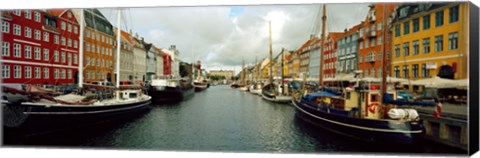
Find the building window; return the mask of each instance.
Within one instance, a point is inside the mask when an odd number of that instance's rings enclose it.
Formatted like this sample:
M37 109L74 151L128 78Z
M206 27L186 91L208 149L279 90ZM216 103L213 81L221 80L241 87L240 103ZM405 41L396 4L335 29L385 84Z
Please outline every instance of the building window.
M430 15L427 15L423 16L423 30L426 30L430 28Z
M371 39L371 43L370 41L371 47L374 47L376 44L376 39L375 38Z
M78 41L76 40L73 41L74 48L78 48Z
M381 61L383 56L382 57L382 52L380 52L379 51L377 60Z
M40 13L35 11L34 14L34 19L36 22L40 22L41 20Z
M21 70L21 66L16 66L18 65L14 66L14 78L21 78L22 75L20 74L22 74Z
M61 69L61 77L62 79L66 79L66 70L65 69Z
M7 42L2 42L2 56L9 56L10 50L10 44Z
M54 62L59 62L59 53L56 49L54 52Z
M377 30L382 30L383 26L382 22L378 22L380 23L377 23Z
M35 67L34 74L35 72L34 76L35 75L34 77L37 79L40 79L41 77L41 72L39 71L41 71L39 67Z
M3 21L2 22L2 32L5 33L9 33L10 27L10 26L9 22Z
M458 47L458 32L452 32L454 33L449 33L449 41L448 46L449 44L449 50L456 50Z
M72 32L72 26L69 22L67 25L68 26L67 29L68 32Z
M35 47L34 54L34 58L37 60L41 60L41 49L39 47Z
M16 57L20 58L21 56L21 45L19 44L14 43L14 57Z
M68 65L71 65L72 63L72 56L69 52L67 55L67 61Z
M400 45L399 44L395 45L395 49L394 47L395 51L395 56L396 58L400 57Z
M25 66L25 78L31 78L32 76L31 75L32 71L30 66Z
M423 53L426 54L430 53L430 38L424 38L423 41Z
M86 38L90 38L90 32L87 30L85 30L85 34Z
M61 62L64 63L66 62L66 59L65 52L62 51L61 54Z
M439 35L435 36L435 52L439 52L443 51L443 35Z
M369 48L369 44L370 46L369 41L370 40L365 40L365 47L363 48Z
M37 40L41 40L40 34L41 34L40 30L35 30L35 37L33 37Z
M44 68L44 79L49 79L49 68Z
M377 69L377 77L381 77L382 75L382 68L378 68L380 69Z
M419 31L419 18L415 18L417 19L413 19L413 31L414 33Z
M25 45L24 47L25 51L24 49L25 53L25 58L30 59L32 58L32 47L27 45Z
M66 45L66 41L65 37L61 37L61 45L64 46Z
M410 23L409 22L411 21L408 21L403 23L404 28L403 33L405 35L409 34L410 29L409 25Z
M72 40L70 39L68 39L67 47L68 45L68 47L72 47Z
M59 79L59 71L56 67L54 70L54 79Z
M18 15L16 16L21 16L21 11L19 10L13 10L13 14Z
M457 22L459 18L459 10L458 12L459 7L458 5L450 8L449 9L449 23Z
M43 36L44 35L43 37L44 41L49 42L49 33L48 32L44 32Z
M45 61L49 61L49 50L45 48L44 51L44 59Z
M63 20L61 23L61 28L62 30L66 30L66 24Z
M59 44L59 36L58 35L54 35L54 44Z
M86 50L84 51L89 52L90 52L90 43L85 43L85 45L86 49L85 47Z
M70 68L68 71L68 79L72 79L72 70Z
M399 37L400 35L400 25L397 24L395 27L395 37Z
M403 56L409 56L409 42L405 42L403 45Z
M377 41L377 45L380 45L378 46L382 45L382 41L383 43L382 39L383 41L382 37L379 37Z
M409 70L408 65L404 65L403 68L403 77L405 78L409 78Z
M423 78L427 78L430 77L429 73L429 69L427 69L427 65L426 64L422 64L422 76Z
M75 34L78 34L78 27L77 26L73 26L73 30Z
M444 14L443 9L442 11L436 12L435 15L435 25L436 27L441 26L443 25L444 21Z
M2 65L2 78L10 78L10 66L8 65Z
M14 27L14 35L21 36L21 26L19 25L15 24L13 25Z
M413 51L413 55L418 55L419 53L419 40L416 40L412 42Z
M32 18L31 13L31 11L29 10L25 10L24 13L25 18L30 19Z
M419 65L418 64L414 64L412 67L412 74L413 72L412 77L414 78L418 78L418 73Z
M27 27L25 27L25 29L24 36L28 38L31 38L32 36L32 32L31 28Z
M74 54L73 59L74 64L78 64L78 55L76 54Z

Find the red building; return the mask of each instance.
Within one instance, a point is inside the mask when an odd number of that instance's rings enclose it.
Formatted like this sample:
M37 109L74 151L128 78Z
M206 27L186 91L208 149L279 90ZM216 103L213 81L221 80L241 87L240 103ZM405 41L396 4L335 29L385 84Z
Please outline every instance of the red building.
M167 76L172 74L172 68L171 70L172 66L172 59L170 55L163 50L162 49L163 65L164 63L163 68L164 68L163 72L163 75Z
M2 34L3 38L2 45L2 77L3 83L40 84L73 84L78 68L79 26L77 21L69 9L62 10L49 10L45 11L39 10L11 10L2 12Z
M324 44L323 61L324 65L323 68L324 78L334 78L336 74L337 56L337 40L345 34L342 32L330 32L327 36L325 41Z

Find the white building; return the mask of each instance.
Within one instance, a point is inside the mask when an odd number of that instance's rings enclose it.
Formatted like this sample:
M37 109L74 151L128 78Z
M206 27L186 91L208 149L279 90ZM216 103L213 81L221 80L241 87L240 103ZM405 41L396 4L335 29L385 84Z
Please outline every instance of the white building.
M134 56L133 69L133 81L136 83L143 83L146 79L146 51L144 47L142 42L139 40L138 35L136 35L133 41L133 52Z

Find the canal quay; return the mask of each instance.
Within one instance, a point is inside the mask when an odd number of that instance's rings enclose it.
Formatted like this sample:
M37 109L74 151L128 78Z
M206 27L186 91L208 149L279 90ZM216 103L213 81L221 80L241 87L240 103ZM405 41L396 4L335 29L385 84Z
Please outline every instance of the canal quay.
M151 105L148 111L140 115L116 121L110 124L66 131L52 134L31 137L27 139L16 138L12 140L13 136L5 135L6 141L3 145L13 147L25 147L78 148L150 150L173 151L252 152L265 153L320 153L337 152L346 153L350 152L407 153L448 154L463 154L465 151L442 145L425 140L415 144L406 146L391 146L380 144L374 144L342 135L314 126L296 117L294 107L289 104L279 104L270 102L257 95L231 88L225 85L214 86L183 101L175 104Z

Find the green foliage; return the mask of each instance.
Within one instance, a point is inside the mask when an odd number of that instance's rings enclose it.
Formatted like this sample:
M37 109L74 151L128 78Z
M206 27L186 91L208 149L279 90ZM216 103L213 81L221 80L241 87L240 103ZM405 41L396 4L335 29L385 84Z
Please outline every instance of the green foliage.
M216 81L217 80L221 80L226 79L225 76L216 75L212 75L208 77L211 78L209 79Z

